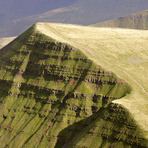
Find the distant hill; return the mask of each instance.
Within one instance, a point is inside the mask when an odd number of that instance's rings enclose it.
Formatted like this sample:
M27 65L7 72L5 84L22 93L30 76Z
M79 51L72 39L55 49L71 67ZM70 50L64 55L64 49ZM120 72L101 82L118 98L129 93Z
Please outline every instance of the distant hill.
M47 11L48 11L59 8L68 6L79 0L0 0L0 17L1 23L5 21L12 20L16 19L33 15L43 13Z
M66 23L75 24L88 25L106 21L118 18L118 17L134 13L145 10L148 8L148 0L90 0L78 0L70 4L69 2L69 6L62 6L57 9L51 10L52 9L47 10L42 7L42 3L40 2L35 5L40 4L41 6L41 10L44 9L45 14L40 12L42 11L38 11L38 16L37 14L30 16L6 21L5 22L1 21L0 26L0 36L3 37L12 36L16 36L27 29L28 27L37 22L55 22ZM34 9L33 3L32 5L31 3L29 9Z
M121 17L117 19L103 22L102 23L98 23L90 26L99 27L112 27L125 28L138 29L147 30L148 28L148 10L147 10L133 14Z

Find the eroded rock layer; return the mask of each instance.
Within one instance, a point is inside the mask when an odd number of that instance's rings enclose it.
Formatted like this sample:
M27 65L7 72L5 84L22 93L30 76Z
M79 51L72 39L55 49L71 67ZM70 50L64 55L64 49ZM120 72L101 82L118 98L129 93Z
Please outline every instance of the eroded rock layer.
M146 147L146 141L143 137L140 129L127 111L119 105L110 103L113 100L121 98L130 92L130 88L124 80L119 79L111 72L105 70L91 61L79 50L64 43L57 42L53 39L46 36L36 30L34 25L33 26L7 46L1 50L0 65L0 99L1 103L0 108L0 148L7 147L11 148L18 147L50 147L48 148L57 147L107 147Z

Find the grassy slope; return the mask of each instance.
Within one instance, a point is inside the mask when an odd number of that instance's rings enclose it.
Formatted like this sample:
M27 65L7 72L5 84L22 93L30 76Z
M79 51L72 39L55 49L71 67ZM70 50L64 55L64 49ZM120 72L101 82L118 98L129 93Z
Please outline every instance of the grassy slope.
M125 107L131 112L138 124L148 132L148 99L147 101L148 95L148 87L147 83L148 79L147 75L148 71L147 66L148 68L148 45L147 41L148 35L148 31L142 31L123 29L98 28L88 27L84 27L72 25L54 24L49 24L39 23L37 26L39 30L48 35L60 41L68 43L80 49L91 59L96 63L98 63L107 69L112 71L116 73L116 75L125 80L130 84L133 90L131 94L127 96L120 100L116 100L115 102L121 104ZM148 135L148 133L145 134Z
M2 55L0 58L1 62L0 63L1 70L0 71L0 111L0 147L25 147L29 148L36 147L61 147L68 144L68 147L78 146L79 147L95 147L101 145L105 148L108 144L111 147L146 147L146 141L143 137L140 129L126 109L116 104L111 104L111 101L122 97L131 91L126 82L119 79L111 72L104 70L101 66L97 65L89 59L78 49L53 39L53 38L57 39L55 33L51 34L52 38L48 37L42 33L45 31L51 30L38 24L32 27L1 50ZM89 141L84 140L89 139Z
M148 10L146 10L141 12L140 12L126 16L118 18L118 19L107 21L100 23L98 23L90 26L99 27L111 27L124 28L139 29L147 30L148 28Z
M10 37L8 38L0 38L0 49L9 43L16 38L14 37Z
M101 147L113 147L117 148L128 147L128 148L135 147L140 147L147 148L147 141L143 137L144 130L141 130L129 112L120 105L111 103L113 101L128 95L131 90L125 81L118 78L111 72L103 69L100 65L116 72L113 67L109 67L107 64L103 65L102 59L95 64L91 59L87 59L96 52L87 46L86 47L87 42L83 45L78 42L71 41L76 36L71 32L79 33L83 33L83 39L81 35L79 40L87 39L88 31L92 35L88 28L71 25L47 24L40 23L33 26L1 50L0 65L0 147L21 147L25 148L40 147L55 147L59 148L64 147L84 147L88 148ZM64 35L66 30L71 36L68 38ZM103 33L111 35L103 30L99 33L103 36ZM87 56L83 55L82 50ZM64 42L70 43L66 45ZM137 102L139 107L141 104ZM54 32L54 27L57 28ZM76 29L81 29L80 32ZM90 34L88 39L91 39ZM118 73L118 76L123 76ZM93 43L94 39L90 41ZM89 29L95 31L91 28Z

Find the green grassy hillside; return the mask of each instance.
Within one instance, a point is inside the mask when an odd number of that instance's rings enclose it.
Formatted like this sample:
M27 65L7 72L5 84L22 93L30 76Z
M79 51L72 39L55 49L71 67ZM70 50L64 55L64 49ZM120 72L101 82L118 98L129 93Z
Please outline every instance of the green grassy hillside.
M70 25L46 24L39 23L33 26L5 47L1 49L0 66L0 102L0 147L7 147L11 148L18 147L30 148L37 147L59 147L86 147L90 148L99 147L127 147L132 148L147 147L147 142L145 133L146 129L143 129L130 112L121 105L111 102L113 101L129 97L132 92L135 92L133 86L127 81L119 78L112 72L106 70L101 65L103 63L96 62L90 59L91 55L84 51L84 47L89 48L81 45L77 46L76 42L70 38L74 38L73 30L75 34L82 33L76 29L82 29L86 40L87 38L85 29L89 30L89 27L82 27ZM69 32L70 37L68 40L64 33L65 32Z
M53 37L62 42L70 44L79 49L84 53L97 64L99 64L109 70L114 72L119 77L125 80L129 83L132 88L132 93L122 99L114 101L121 104L129 110L132 114L138 123L143 128L148 132L148 117L147 119L148 111L147 103L148 93L148 86L146 82L148 81L147 73L148 61L148 52L147 50L148 46L147 41L148 35L148 31L144 31L124 29L97 28L91 27L85 27L73 25L53 24L39 23L37 26L38 30L47 35Z
M127 16L121 17L117 19L104 22L92 25L90 26L97 27L111 27L124 28L139 29L144 30L148 30L148 10L147 10L133 14Z

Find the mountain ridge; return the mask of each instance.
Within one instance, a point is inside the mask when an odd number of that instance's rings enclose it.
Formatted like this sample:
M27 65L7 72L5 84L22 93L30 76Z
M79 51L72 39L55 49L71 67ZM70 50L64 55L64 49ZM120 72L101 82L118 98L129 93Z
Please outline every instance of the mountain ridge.
M97 27L111 27L124 28L135 29L148 30L148 10L147 10L140 12L125 16L121 17L117 19L104 22L100 23L98 23L90 26Z
M67 0L63 0L62 2L58 0L42 0L44 1L34 0L30 1L28 0L19 2L21 1L17 0L11 0L4 1L0 0L0 8L1 6L0 12L0 16L1 22L11 20L20 18L25 17L42 13L58 8L65 7L71 5L77 1L78 0L73 0L69 1Z
M145 99L136 88L127 78L123 80L123 73L119 75L120 71L115 75L116 72L114 68L108 64L103 64L102 59L97 61L91 59L91 54L98 55L94 48L89 42L99 42L100 44L97 48L102 58L104 58L101 52L102 51L101 40L107 42L109 38L113 41L114 36L118 38L114 40L117 47L119 36L124 40L120 43L124 49L123 43L127 37L130 41L134 42L136 37L141 38L140 45L147 36L147 32L144 34L139 31L130 31L110 29L100 29L88 27L72 25L58 24L38 23L22 34L12 42L0 50L4 54L0 57L1 63L0 80L2 85L0 89L1 97L1 103L0 107L1 111L0 122L0 139L1 147L9 146L10 147L44 147L48 146L53 147L68 147L81 146L93 147L100 146L104 147L108 146L117 147L147 147L146 132L140 123L130 109L120 102L128 100L137 107L137 111L141 110L142 118L144 111L140 107L144 108L142 103ZM132 94L138 95L141 103L139 104ZM97 40L91 40L92 36L98 38L97 35L101 37ZM118 103L112 103L116 98ZM88 38L87 42L81 37ZM77 36L79 41L81 40L81 44L76 40ZM108 70L103 69L101 65L108 69ZM126 40L126 44L130 44ZM115 54L115 50L111 52ZM122 64L120 60L118 64ZM93 43L94 47L97 44ZM135 104L138 103L138 108ZM143 122L143 119L138 120ZM122 79L118 78L120 75ZM110 57L108 54L106 57ZM107 53L110 54L109 50ZM110 71L112 68L113 72Z
M83 51L88 54L93 61L97 61L112 71L114 69L114 71L116 71L116 75L117 73L122 72L120 74L120 76L126 75L126 77L123 78L126 79L129 77L129 79L127 80L129 83L131 80L134 81L134 85L132 84L133 85L132 88L134 88L135 91L134 92L137 91L139 88L143 90L142 86L138 84L136 75L136 80L135 80L135 74L133 74L133 72L130 72L130 74L129 74L129 68L128 68L128 73L126 73L127 72L127 70L124 71L120 69L123 69L120 67L120 64L117 65L117 63L116 62L113 62L114 60L112 62L108 62L108 59L106 59L106 55L103 54L103 58L99 56L99 54L96 51L99 50L100 54L102 54L101 49L103 50L107 50L109 55L108 57L110 57L111 56L114 59L114 54L120 53L118 51L120 49L121 57L119 56L120 58L116 60L120 60L123 59L123 63L121 65L125 65L123 67L129 67L127 66L127 62L131 65L133 64L135 66L136 62L138 60L136 56L134 60L132 56L131 59L126 59L126 56L122 56L122 54L124 55L126 53L128 58L130 54L130 52L140 52L139 49L141 50L141 52L146 52L146 50L143 49L146 49L146 47L143 47L148 45L146 43L143 45L143 43L140 41L141 40L141 38L139 38L143 34L144 35L145 34L146 35L147 34L147 31L136 31L136 30L129 30L129 29L110 29L109 28L97 28L96 29L91 27L82 27L81 26L71 25L69 26L64 24L50 24L50 25L48 25L45 23L45 27L46 25L51 27L47 29L53 30L48 33L48 32L46 27L46 31L44 31L45 34L50 34L51 32L53 32L57 34L56 36L54 36L55 38L58 37L58 38L62 42L70 43L72 45L81 49ZM147 58L146 56L147 54L145 53L145 55L142 54L139 58L141 58L141 60L138 63L145 63L145 67L147 62ZM118 101L118 100L116 102L121 103L122 102L123 103L124 102L125 104L124 105L127 107L127 100ZM143 70L146 70L146 69L140 69L140 71L142 72L141 75L138 76L142 76L143 73L146 73ZM147 85L144 84L144 83L142 83L143 84L146 91L147 91ZM96 34L96 32L100 32L98 34L102 34L102 37ZM110 48L108 48L108 46L105 46L106 42L109 44ZM138 85L138 88L134 88L135 83L136 85ZM144 76L140 78L145 79L147 77ZM133 70L139 72L138 67L137 68L136 70ZM113 40L113 43L110 43L110 40ZM143 94L145 97L144 98L147 97L147 95L145 96L146 93ZM114 66L111 64L112 62L114 63L115 66ZM79 35L79 38L81 38L81 40L77 39ZM116 43L114 43L114 40L116 38ZM133 40L128 42L130 38ZM92 43L91 43L91 39L93 38ZM116 49L116 52L115 53L113 51ZM85 38L89 38L85 41ZM136 47L138 50L135 51ZM137 43L139 43L137 48ZM101 48L99 49L99 44ZM131 70L133 66L130 67ZM42 23L39 25L42 26ZM69 32L69 35L66 33ZM103 37L105 40L102 40ZM113 55L109 53L112 53L113 52ZM96 57L96 54L98 54L97 57ZM145 118L147 117L144 114ZM125 47L126 47L126 51L125 51ZM144 100L140 102L142 102L144 101L146 103ZM125 43L124 40L127 42ZM135 43L133 44L132 41ZM138 53L138 54L141 54L141 53ZM145 57L145 60L143 58ZM98 58L99 58L99 61L98 61ZM137 96L139 96L138 93ZM145 110L146 112L148 111ZM88 32L87 34L86 32ZM127 37L125 38L125 36ZM84 37L84 39L82 39ZM62 40L60 38L62 38ZM96 42L94 42L96 40ZM86 45L86 43L88 44ZM95 43L97 44L95 45ZM145 121L143 121L144 123ZM57 32L58 29L58 32ZM135 96L134 96L135 99ZM137 100L138 103L138 100ZM122 47L123 46L123 48ZM134 77L133 76L134 75Z

